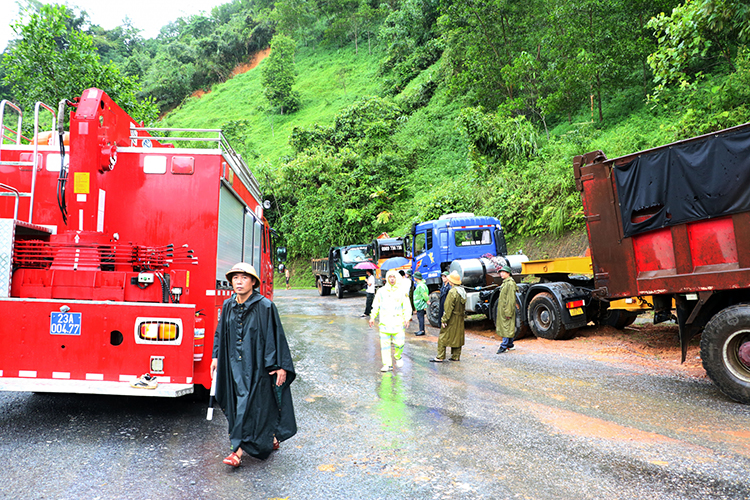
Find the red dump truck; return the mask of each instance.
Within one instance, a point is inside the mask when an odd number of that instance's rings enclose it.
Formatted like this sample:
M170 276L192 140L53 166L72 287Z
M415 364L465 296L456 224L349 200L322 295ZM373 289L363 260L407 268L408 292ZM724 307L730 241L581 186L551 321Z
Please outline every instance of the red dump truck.
M596 297L608 299L653 295L654 323L673 318L671 308L674 301L684 362L688 343L694 336L701 334L701 358L707 374L723 393L739 402L750 404L750 123L610 160L599 150L574 158L575 183L581 193L590 246Z

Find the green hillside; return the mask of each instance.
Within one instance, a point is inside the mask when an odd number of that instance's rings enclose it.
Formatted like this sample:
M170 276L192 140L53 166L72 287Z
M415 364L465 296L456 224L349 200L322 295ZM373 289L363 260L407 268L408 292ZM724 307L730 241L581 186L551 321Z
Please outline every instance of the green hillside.
M245 154L249 165L265 161L277 165L282 157L290 155L289 137L294 127L309 126L315 123L330 124L337 112L362 96L380 94L380 83L377 77L378 63L378 54L369 55L362 50L357 56L352 45L339 49L300 49L296 56L297 82L295 87L302 95L302 108L293 114L281 115L272 113L261 87L261 68L264 63L223 83L214 84L209 92L199 97L189 97L176 109L167 114L161 121L160 126L190 128L221 128L231 121L245 121L242 127Z
M549 243L569 233L577 243L583 227L580 195L575 189L571 167L574 156L600 149L611 158L750 121L750 8L746 2L718 0L553 0L477 2L473 0L305 0L232 0L203 15L180 18L164 27L157 38L144 40L130 23L108 31L87 22L86 14L69 7L44 5L16 27L19 36L0 57L1 94L26 108L37 99L52 103L77 95L90 85L102 88L136 119L166 128L221 128L256 175L272 208L265 213L293 259L321 255L329 246L366 242L382 232L403 236L413 224L455 211L500 217L513 250L530 244L541 254L555 255L535 242ZM272 53L255 68L232 78L233 71L270 46Z
M556 238L567 232L583 231L579 194L575 191L572 173L572 156L600 149L611 158L671 142L689 134L678 127L685 114L685 108L647 105L639 88L626 89L604 101L604 122L597 121L592 108L581 107L571 120L556 120L549 124L549 140L537 126L527 128L534 137L534 152L493 164L483 154L478 156L460 116L467 106L441 81L423 105L410 104L429 81L440 78L442 59L419 73L399 94L384 99L403 109L403 113L392 125L388 146L405 165L395 185L399 192L385 207L389 216L377 221L378 212L369 212L369 221L353 215L346 192L314 192L303 217L291 218L289 208L300 210L301 200L289 200L289 191L304 191L306 186L293 184L284 174L301 154L289 144L293 130L332 126L338 115L364 97L383 95L384 79L378 64L385 54L380 46L375 46L371 55L362 50L357 55L352 44L340 48L332 47L300 48L295 57L297 76L295 87L303 102L300 111L283 115L272 113L262 92L261 76L264 60L259 66L224 83L214 84L210 92L200 97L190 97L163 119L160 126L228 128L237 148L260 179L267 198L275 200L272 223L282 231L283 242L291 247L291 255L304 258L321 252L330 245L363 242L384 231L404 235L412 223L459 210L500 217L517 249L530 237L555 247ZM354 186L374 193L376 187L363 182ZM336 213L327 218L311 213L317 210ZM541 254L550 254L542 243ZM479 118L492 121L491 114Z

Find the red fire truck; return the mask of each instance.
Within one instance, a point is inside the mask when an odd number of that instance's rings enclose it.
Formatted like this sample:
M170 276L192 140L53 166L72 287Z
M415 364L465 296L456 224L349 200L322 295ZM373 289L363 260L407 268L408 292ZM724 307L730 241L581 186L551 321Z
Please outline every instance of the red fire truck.
M223 273L239 260L254 264L261 278L260 293L272 299L271 231L263 213L264 206L258 182L219 130L171 129L147 129L139 125L100 89L90 88L73 101L62 101L56 110L40 102L35 106L33 139L24 139L22 110L5 100L0 105L0 311L0 390L124 395L179 396L193 392L195 384L210 387L210 367L213 336L222 304L232 291ZM130 383L146 372L157 378L158 385L153 391L130 387ZM47 133L40 133L40 115L53 123ZM63 131L65 108L71 108L69 134ZM176 147L171 142L205 147ZM168 137L178 131L181 137Z

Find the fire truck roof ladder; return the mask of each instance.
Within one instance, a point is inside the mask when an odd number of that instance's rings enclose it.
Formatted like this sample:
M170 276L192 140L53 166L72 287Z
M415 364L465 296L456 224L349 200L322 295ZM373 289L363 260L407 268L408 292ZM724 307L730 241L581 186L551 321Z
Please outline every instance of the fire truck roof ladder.
M19 107L4 99L0 104L0 165L16 166L19 167L28 166L32 167L31 171L32 178L30 192L20 192L14 187L2 184L0 188L11 192L0 192L0 196L16 196L16 203L14 213L14 219L18 218L18 207L21 197L30 198L28 223L32 223L34 196L38 163L38 150L39 142L38 138L39 128L39 115L41 108L48 110L52 115L52 124L50 130L54 137L54 133L56 118L56 114L54 109L40 101L36 103L35 107L33 140L22 136L22 112ZM6 140L14 141L12 137L5 134L14 130L4 125L4 114L6 105L8 106L18 114L17 127L15 131L15 141L12 144L21 145L21 138L33 143L33 152L32 161L1 161L2 146Z

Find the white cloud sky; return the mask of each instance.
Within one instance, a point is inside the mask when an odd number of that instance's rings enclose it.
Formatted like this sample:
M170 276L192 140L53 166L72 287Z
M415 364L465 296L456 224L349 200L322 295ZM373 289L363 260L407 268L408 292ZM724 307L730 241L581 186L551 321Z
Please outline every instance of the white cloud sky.
M42 0L43 3L50 4L60 3L86 11L91 22L109 30L121 24L125 17L130 18L134 27L142 30L141 35L145 38L152 38L158 35L161 27L178 18L203 13L208 15L215 6L230 2L232 0L125 0L121 1L105 0L66 0L56 1ZM0 53L5 49L9 40L16 37L9 25L19 19L19 9L16 0L0 0Z

